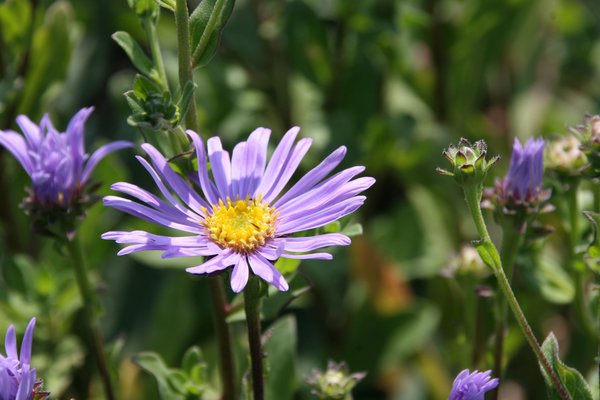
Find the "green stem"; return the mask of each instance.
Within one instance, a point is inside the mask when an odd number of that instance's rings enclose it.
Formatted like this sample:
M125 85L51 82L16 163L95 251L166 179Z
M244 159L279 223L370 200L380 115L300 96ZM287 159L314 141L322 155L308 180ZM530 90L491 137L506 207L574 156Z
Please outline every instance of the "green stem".
M234 400L236 397L236 378L235 367L233 359L232 344L229 329L226 320L229 306L227 305L223 282L221 275L209 278L211 296L214 307L214 323L219 347L220 367L222 382L224 400Z
M534 353L538 361L554 385L558 393L563 400L571 400L570 396L561 381L542 351L540 346L520 307L502 267L497 268L492 266L492 269L497 279L499 286L507 300L512 311L527 341ZM488 242L495 247L491 240L481 211L480 204L482 191L480 185L475 186L464 186L465 197L477 230L483 241Z
M105 394L107 400L114 400L115 398L112 388L109 369L104 352L104 348L95 313L95 307L98 301L89 281L86 271L82 250L77 235L71 240L65 240L67 250L72 261L76 279L82 300L84 315L94 347L95 357Z
M587 335L597 340L600 340L600 334L595 327L591 314L586 304L585 291L586 282L585 275L586 270L577 265L577 253L576 249L580 236L579 216L580 216L577 194L579 185L578 182L574 182L571 188L566 192L566 196L569 219L569 270L575 286L574 304L575 312L577 319Z
M248 337L250 350L252 377L252 383L254 398L253 400L264 400L263 368L263 355L261 337L260 308L261 304L260 291L260 280L255 276L251 276L244 292L244 300L248 333Z
M183 89L188 81L193 82L193 66L191 62L190 31L189 33L189 15L186 0L176 0L175 21L176 21L178 48L178 67L179 75L180 93L183 93ZM195 98L192 96L189 107L185 117L186 127L198 132L198 126L196 114Z
M147 35L154 63L156 65L162 85L165 90L169 91L169 87L164 65L162 54L160 48L160 44L157 31L156 25L154 21L149 18L144 18L142 22Z
M217 0L198 44L195 49L193 53L193 58L192 65L194 66L198 65L199 61L205 50L208 44L213 32L215 25L218 20L224 5L226 1L222 0Z
M519 234L511 220L504 224L503 235L503 240L501 252L501 260L503 269L505 270L508 282L511 283L516 256L522 243L523 235ZM502 380L504 367L504 341L507 322L507 304L506 300L502 294L498 293L496 304L497 308L495 348L494 363L494 369L496 376ZM494 391L493 398L498 399L499 391L497 387Z

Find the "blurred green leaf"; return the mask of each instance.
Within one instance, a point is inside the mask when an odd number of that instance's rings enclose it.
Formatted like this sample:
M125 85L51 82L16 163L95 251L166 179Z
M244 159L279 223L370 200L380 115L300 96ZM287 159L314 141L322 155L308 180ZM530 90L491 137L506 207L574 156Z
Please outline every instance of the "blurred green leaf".
M267 369L267 373L265 381L265 398L270 399L293 399L296 386L296 341L297 333L296 322L293 316L289 315L279 320L270 328L265 332L264 337L268 338L264 346L264 350L266 354Z
M500 256L493 243L488 240L479 240L472 242L473 246L475 247L483 261L493 270L501 269L502 265L500 260Z
M588 246L586 254L584 256L584 260L587 266L593 271L597 274L600 274L600 246L599 227L598 223L600 219L600 214L596 212L588 211L583 212L584 215L592 225L592 229L593 235L589 245Z
M534 270L534 277L536 281L536 285L545 299L556 304L567 304L571 302L575 294L575 287L572 279L562 268L562 267L550 258L542 258Z
M190 16L190 37L192 49L194 56L194 67L201 67L209 63L217 50L223 29L233 10L235 0L202 0L198 6ZM213 23L213 27L208 27L209 22ZM205 47L202 49L198 48L201 44ZM210 28L210 32L207 32L207 28ZM205 34L209 37L204 38ZM204 42L200 43L202 39ZM212 17L213 21L210 21Z
M134 356L133 361L155 378L158 386L159 394L161 400L185 400L185 397L177 389L178 387L177 382L173 382L172 370L166 366L166 365L159 354L152 352L141 352ZM175 387L173 387L173 383L176 383Z
M565 365L559 358L559 348L557 340L553 333L550 333L541 346L544 354L557 374L573 400L592 400L592 395L588 384L580 373L576 370ZM549 400L561 400L560 396L554 387L550 378L542 367L541 369L548 389Z

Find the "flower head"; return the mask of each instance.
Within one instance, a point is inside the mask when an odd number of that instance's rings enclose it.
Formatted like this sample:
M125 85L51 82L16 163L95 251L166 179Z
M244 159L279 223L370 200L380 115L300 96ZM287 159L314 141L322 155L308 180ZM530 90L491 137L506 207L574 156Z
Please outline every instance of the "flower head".
M547 168L557 173L557 175L566 177L579 176L587 166L587 158L581 149L581 142L576 136L571 135L559 138L550 142L546 154L546 164Z
M350 373L348 367L345 362L337 363L329 360L326 372L322 372L315 369L310 377L305 381L313 387L312 393L321 399L351 399L351 391L359 382L365 378L366 373L362 372L356 373Z
M461 138L457 146L451 146L441 154L452 164L452 171L448 171L437 167L437 173L454 177L456 181L459 185L481 185L486 176L488 169L500 158L497 156L489 160L486 159L487 151L487 146L483 140L478 141L472 144L466 138Z
M17 123L23 132L23 136L13 131L0 131L0 144L10 151L20 163L32 180L32 186L27 197L23 203L24 210L32 216L34 229L40 233L60 236L66 229L67 236L73 232L77 219L84 215L86 209L95 199L90 195L97 187L90 184L90 175L99 162L108 154L114 151L128 147L132 147L132 143L125 141L116 141L102 146L90 156L85 152L84 139L84 124L94 108L83 108L73 117L64 133L57 131L46 114L38 126L25 115L17 116ZM54 230L56 225L60 231Z
M516 203L530 203L537 200L541 192L543 172L544 143L543 139L536 139L530 138L523 147L519 140L515 138L512 156L507 175L501 182L502 189L502 194L507 201L513 201Z
M218 137L210 138L206 144L212 177L210 179L204 142L194 131L186 131L194 143L198 164L197 183L201 190L201 195L172 169L163 155L150 144L141 145L152 161L150 165L144 158L137 158L152 177L164 197L160 198L141 188L126 182L115 183L112 188L134 198L136 201L114 196L104 197L105 204L145 220L191 234L183 237L161 236L142 231L104 233L102 238L131 245L119 251L120 255L146 250L160 250L163 258L199 256L208 257L203 264L186 269L190 274L210 274L232 267L231 286L235 293L243 290L247 283L250 271L283 292L288 289L288 283L273 264L278 258L313 259L332 259L329 253L312 251L334 245L347 245L351 242L347 236L337 233L298 237L293 234L323 226L355 211L364 203L366 197L357 195L374 184L374 179L369 177L354 178L363 171L365 167L352 167L326 178L342 160L347 149L340 147L285 192L285 188L311 145L311 139L302 139L293 146L300 128L293 128L286 133L268 161L267 150L270 133L268 129L258 128L245 141L236 145L231 156L224 150Z
M497 387L499 383L499 379L495 378L491 380L491 370L480 372L476 370L471 373L468 369L465 369L455 378L449 398L449 400L484 400L485 393Z
M48 394L40 391L41 385L41 381L36 381L36 369L30 367L33 333L35 325L35 317L29 323L26 329L21 347L20 354L18 353L16 336L14 327L11 324L6 333L5 344L6 356L0 355L0 400L22 400L45 399Z
M586 174L594 178L600 176L600 115L586 115L583 124L578 125L570 128L570 131L578 138L581 143L581 150L587 158L588 164Z
M132 147L131 142L121 141L112 142L101 147L90 156L85 152L84 139L84 124L94 108L83 108L73 117L68 125L66 132L62 133L56 130L46 114L42 119L39 126L34 123L26 116L22 115L17 118L17 123L23 132L24 136L12 131L0 131L0 144L9 150L21 164L32 180L31 202L41 205L47 208L67 208L79 201L89 182L91 173L101 159L111 152L127 147Z

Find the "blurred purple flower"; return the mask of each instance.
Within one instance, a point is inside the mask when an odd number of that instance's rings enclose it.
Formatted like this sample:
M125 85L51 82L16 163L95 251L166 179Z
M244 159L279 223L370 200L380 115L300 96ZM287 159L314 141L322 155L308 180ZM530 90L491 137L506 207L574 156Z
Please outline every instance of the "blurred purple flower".
M449 398L449 400L484 400L485 393L497 387L499 383L499 379L495 378L491 380L491 370L480 372L476 370L471 373L468 369L465 369L455 378Z
M137 158L151 175L166 201L130 183L115 183L112 188L134 198L138 202L115 196L104 197L104 204L151 222L193 234L185 237L158 236L144 231L120 232L106 232L101 238L131 245L119 251L120 255L146 250L161 250L163 258L198 256L210 257L203 264L186 269L191 274L209 274L232 267L231 286L236 293L242 291L247 283L250 271L283 292L288 289L288 283L273 264L279 257L299 259L332 259L331 254L322 252L310 253L315 250L334 245L348 245L351 240L340 232L294 238L294 233L321 227L355 211L365 202L365 196L357 196L375 182L371 177L353 178L364 171L364 167L348 168L326 179L327 175L341 162L346 152L345 147L340 147L285 192L285 188L311 145L311 139L302 139L293 147L299 128L295 127L287 131L268 162L267 151L270 129L257 128L247 140L236 145L231 156L223 149L219 137L211 137L206 144L213 180L209 178L205 148L202 140L194 131L187 131L195 146L198 163L198 183L202 192L201 196L172 169L162 154L149 144L141 145L151 159L152 166L142 157Z
M502 187L503 197L508 200L509 199L518 204L535 202L539 197L542 188L544 141L540 138L536 139L530 138L523 147L516 137L513 146L513 151L508 173L502 182Z
M21 115L17 118L17 123L23 132L24 136L12 131L0 131L0 144L10 151L21 164L32 180L32 190L30 202L46 208L68 208L72 203L76 202L85 190L91 173L101 159L111 152L128 147L132 147L132 143L124 141L116 141L102 146L90 156L85 153L84 140L84 124L94 108L90 107L81 109L71 120L65 133L58 132L54 127L47 114L42 119L39 126L32 122L27 116Z
M6 333L5 344L6 356L0 355L0 400L29 400L33 399L36 382L36 370L30 367L32 347L33 332L35 325L35 318L32 318L27 327L25 333L21 347L20 356L17 350L17 341L14 327L11 324Z

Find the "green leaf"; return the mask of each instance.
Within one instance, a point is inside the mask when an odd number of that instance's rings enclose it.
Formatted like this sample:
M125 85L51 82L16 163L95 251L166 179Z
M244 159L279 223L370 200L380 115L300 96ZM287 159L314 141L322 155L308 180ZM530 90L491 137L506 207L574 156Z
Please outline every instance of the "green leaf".
M341 230L341 233L349 237L358 236L363 234L363 228L361 224L359 223L355 223L348 225Z
M494 270L501 268L501 263L500 256L495 246L490 241L484 240L480 240L478 241L473 241L472 243L478 252L483 261L490 267Z
M170 10L174 12L175 12L176 7L176 3L175 0L155 0L158 5L162 7Z
M588 384L582 375L576 370L565 365L559 358L559 348L558 343L553 333L550 333L542 345L542 350L554 370L558 375L572 399L583 400L592 400L592 395ZM548 391L549 399L562 399L554 387L550 378L542 367L541 369Z
M134 362L147 372L154 376L157 382L159 394L161 400L185 400L185 397L180 394L172 386L173 381L177 378L173 375L173 371L169 369L162 359L157 353L151 352L140 352L132 358Z
M197 86L192 81L188 81L183 88L182 93L177 105L179 109L180 115L180 120L183 120L189 108L194 91Z
M588 219L592 226L593 232L593 236L591 241L584 256L584 260L587 266L593 271L597 274L600 274L600 246L598 230L598 221L600 218L600 214L595 212L588 211L584 211L583 214Z
M157 82L160 82L159 75L152 62L146 55L140 46L129 33L122 31L117 31L112 36L113 40L123 49L130 59L135 67L143 74Z
M207 64L216 53L223 29L233 10L235 0L202 0L198 6L193 12L190 17L190 32L192 49L194 56L194 67L201 67ZM215 11L219 13L212 18L215 19L211 22L211 17ZM205 48L197 49L201 44ZM201 39L207 34L208 38ZM208 26L210 21L213 27ZM200 43L202 39L203 43Z
M267 369L267 375L265 381L265 398L270 399L293 399L296 387L296 345L297 331L296 322L293 316L288 316L279 320L266 332L264 336L269 338L264 347L266 355Z

